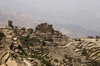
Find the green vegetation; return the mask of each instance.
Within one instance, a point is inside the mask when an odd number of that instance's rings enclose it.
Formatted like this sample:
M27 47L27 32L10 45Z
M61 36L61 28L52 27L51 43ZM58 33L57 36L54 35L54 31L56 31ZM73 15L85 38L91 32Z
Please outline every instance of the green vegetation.
M14 29L15 32L17 32L17 29Z
M31 55L32 58L37 58L38 60L42 60L42 57L37 55Z
M28 38L26 38L22 39L26 42L28 41Z
M58 59L54 59L55 62L58 62Z
M43 63L47 66L54 66L52 64L44 59L42 59Z
M33 62L35 60L31 59L30 62Z
M42 44L44 46L47 44L43 41Z
M43 47L44 46L40 45L41 50L43 51Z
M24 55L27 56L27 54L20 45L18 45L18 49L22 51L24 53L22 54L22 53L19 55Z
M85 48L80 52L84 55L88 54L87 53L87 50Z
M74 59L74 62L76 62L76 59Z
M71 63L72 62L72 58L70 57L68 57L68 59Z
M67 60L68 56L66 53L64 56Z
M19 50L23 50L21 46L19 44L18 47Z
M37 66L38 64L39 63L35 62L35 65L32 66Z
M27 56L22 56L24 55L20 56L22 58L27 58Z
M38 41L39 43L40 40L33 37L32 36L31 41Z
M33 37L34 38L31 38L32 41L36 41L37 39Z
M42 60L43 63L47 65L45 66L54 66L52 64L44 59L40 56L36 55L31 55L32 58L35 58L39 60Z
M65 61L65 59L61 59L63 60L64 63Z
M23 53L19 53L19 55L25 55Z
M70 56L69 58L67 54L65 54L64 57L70 61L71 62L72 62L72 58Z
M73 66L73 64L69 64L69 66Z
M32 37L34 38L29 38L29 36L28 36L25 38L20 39L20 41L23 45L29 49L29 46L33 46L34 45L33 42L40 42L40 40L36 38Z
M80 63L81 63L81 59L79 58L76 60Z
M95 60L91 60L90 63L90 65L88 66L100 66L100 62L99 62Z
M44 66L42 63L41 66Z

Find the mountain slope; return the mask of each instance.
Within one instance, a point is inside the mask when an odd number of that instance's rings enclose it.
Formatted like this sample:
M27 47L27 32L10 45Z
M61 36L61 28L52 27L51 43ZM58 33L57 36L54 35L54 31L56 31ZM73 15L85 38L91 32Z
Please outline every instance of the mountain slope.
M7 11L3 9L0 9L0 25L2 26L6 24L7 26L7 21L10 20L12 20L14 24L20 26L30 28L28 27L33 27L31 28L35 27L39 22L40 24L40 22L36 20L25 15L19 14L15 12Z

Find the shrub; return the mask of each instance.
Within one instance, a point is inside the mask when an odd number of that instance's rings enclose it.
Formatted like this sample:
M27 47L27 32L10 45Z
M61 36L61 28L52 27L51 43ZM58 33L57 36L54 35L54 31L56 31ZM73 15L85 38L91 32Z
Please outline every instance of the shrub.
M21 50L22 50L22 48L19 44L18 46L18 49Z
M69 64L69 66L73 66L73 64Z
M43 41L42 44L44 46L47 44Z
M71 63L72 59L71 56L70 58L69 56L68 59Z
M27 53L24 51L25 56L27 56Z
M17 32L17 29L14 29L15 32Z
M23 40L19 41L23 44L25 44L25 41Z
M27 45L26 46L29 50L29 46Z
M22 58L27 58L27 56L19 56Z
M84 55L86 55L87 51L85 48L80 52Z
M64 56L67 60L68 57L69 56L65 54Z
M61 59L63 60L64 63L65 61L65 59Z
M42 63L41 66L44 66Z
M37 39L33 37L33 38L30 39L33 41L37 40Z
M58 62L58 59L54 59L55 62Z
M42 59L43 63L47 66L54 66L52 64L44 59Z
M31 59L30 62L33 62L35 60Z
M29 38L29 35L27 35L27 38Z
M43 46L41 44L40 46L41 50L43 50Z
M31 53L35 53L34 48L33 50L32 48Z
M91 60L90 62L90 66L100 66L100 63L99 62L95 60Z
M80 63L81 63L81 59L79 58L76 60Z
M19 55L25 55L23 53L19 53Z
M43 58L41 56L33 55L30 56L33 58L38 58L36 59L41 60Z
M29 38L24 38L24 42L25 40L27 43L28 39Z
M32 45L34 43L30 42L29 44Z

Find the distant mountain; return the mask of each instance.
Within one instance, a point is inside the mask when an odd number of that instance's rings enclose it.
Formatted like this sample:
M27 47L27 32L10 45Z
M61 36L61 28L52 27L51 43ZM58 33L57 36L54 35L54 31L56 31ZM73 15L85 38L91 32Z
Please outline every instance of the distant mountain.
M29 17L25 15L10 11L5 10L0 8L0 26L4 26L7 25L7 21L10 20L12 20L14 25L14 26L18 26L18 27L22 26L28 28L33 28L38 24L42 22L41 20L39 21L30 17ZM100 35L99 33L100 33L99 31L90 30L80 27L82 26L71 24L61 24L57 23L59 24L55 23L53 24L54 26L53 27L61 32L66 35L70 37L78 37L87 36Z
M40 22L34 19L22 14L19 14L15 12L7 11L3 9L0 8L0 25L2 26L7 25L7 21L10 20L14 21L13 22L13 25L18 26L27 27L28 28L32 27L33 29L37 24L41 23Z
M57 29L62 31L66 34L64 30L68 31L69 30L72 32L66 35L70 35L69 34L72 36L73 35L78 36L79 34L84 35L91 35L95 36L96 35L100 35L100 30L97 28L100 28L100 0L5 0L7 1L3 0L0 0L0 8L2 8L8 11L13 11L21 14L28 15L28 16L34 18L32 19L36 19L41 22L47 22L54 25L55 29L56 27ZM29 22L33 22L32 21L26 20L27 21L23 21L24 23L29 21L28 25L24 25L23 23L23 26L28 26L33 27L33 24ZM22 19L20 19L20 21L17 21L18 19L14 21L21 22ZM24 19L23 20L27 18L29 17L24 17ZM4 22L8 22L6 21L8 20L4 21ZM4 20L3 18L5 17L1 18ZM16 22L15 24L17 24Z

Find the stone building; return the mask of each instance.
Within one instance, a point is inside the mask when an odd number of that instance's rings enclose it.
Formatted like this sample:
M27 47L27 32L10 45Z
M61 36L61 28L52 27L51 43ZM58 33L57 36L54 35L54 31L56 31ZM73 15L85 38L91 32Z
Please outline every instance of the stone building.
M12 21L10 20L8 20L8 26L13 28Z
M46 40L48 41L52 40L52 34L51 33L47 33L45 36Z
M34 33L33 32L33 30L34 29L31 28L27 29L27 32L30 34Z
M46 32L51 32L53 35L54 32L53 25L49 25L46 23L42 23L36 26L38 27L35 27L35 31L39 31L38 30L41 32L48 33Z
M19 29L25 31L25 29L26 28L22 27Z
M97 42L100 37L96 35L95 38Z
M15 29L18 29L18 26L15 26Z

